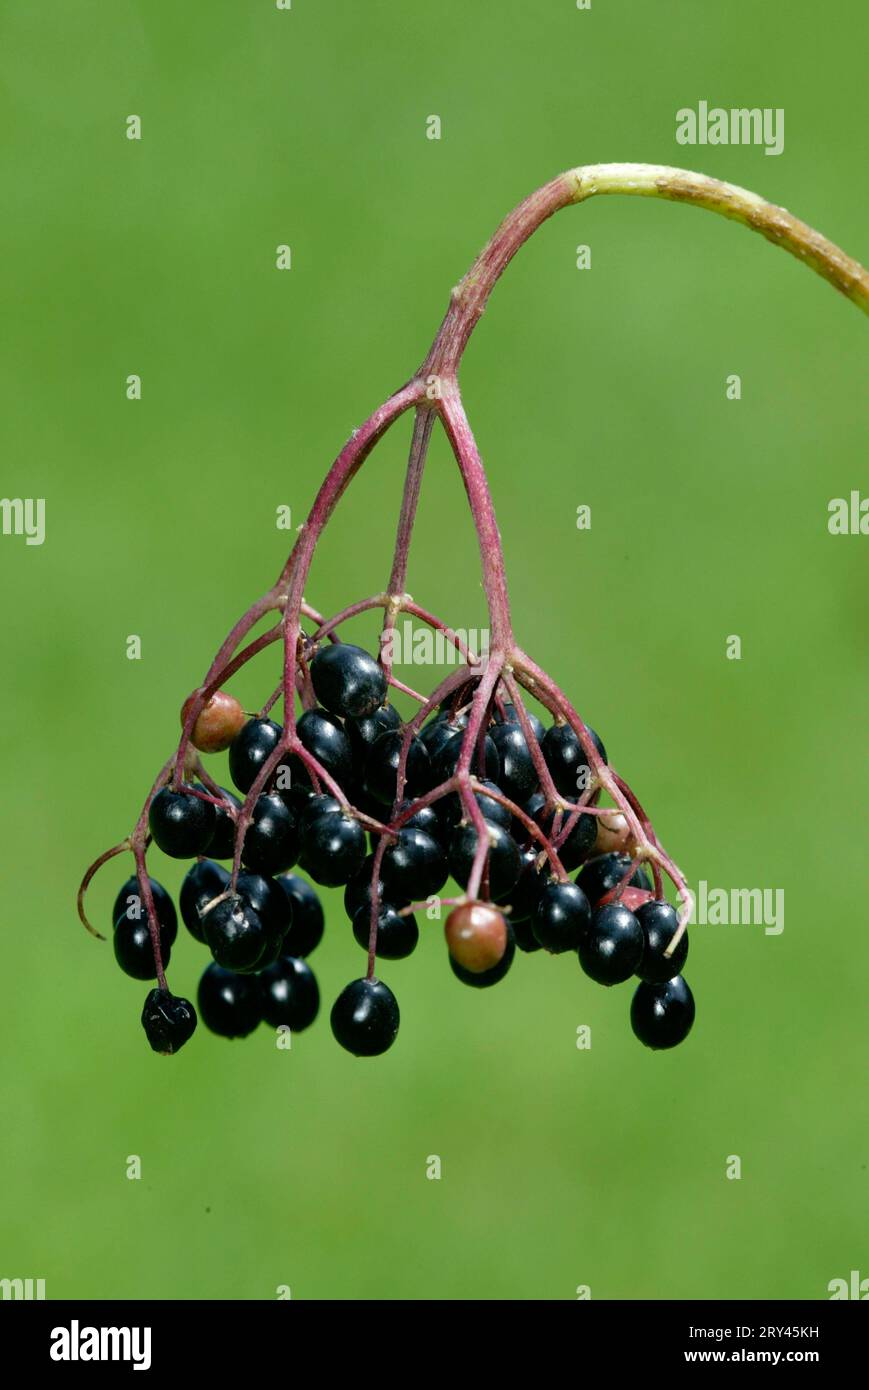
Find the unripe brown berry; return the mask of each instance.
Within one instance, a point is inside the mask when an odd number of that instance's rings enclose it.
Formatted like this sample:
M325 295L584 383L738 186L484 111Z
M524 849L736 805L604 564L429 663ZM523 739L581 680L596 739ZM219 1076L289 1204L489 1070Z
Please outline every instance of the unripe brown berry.
M455 907L446 918L445 935L450 955L455 963L473 974L483 973L495 967L502 959L507 948L508 936L506 921L502 914L492 906L477 902L468 902Z
M629 853L630 830L627 819L621 811L611 810L597 816L597 833L592 853L592 857L611 852Z
M191 741L198 750L208 753L220 752L228 748L246 722L246 717L241 705L234 696L219 690L212 695L198 715L191 734ZM195 696L191 695L182 708L180 723L184 724Z

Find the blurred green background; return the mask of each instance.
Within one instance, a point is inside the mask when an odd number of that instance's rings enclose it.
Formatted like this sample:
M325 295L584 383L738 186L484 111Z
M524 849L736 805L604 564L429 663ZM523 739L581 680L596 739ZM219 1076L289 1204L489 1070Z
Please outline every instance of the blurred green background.
M149 1054L138 1020L147 986L128 980L75 920L75 888L86 863L125 834L178 731L178 710L234 620L277 574L287 549L274 509L287 503L300 523L330 461L353 428L421 361L454 285L507 209L564 167L610 159L686 164L746 185L791 208L857 256L867 257L865 11L860 4L769 3L573 5L572 1L434 4L201 0L49 6L6 0L0 19L3 190L2 493L47 499L46 544L2 536L4 977L0 1160L0 1277L45 1277L49 1297L273 1298L282 1284L297 1298L572 1299L582 1284L597 1298L826 1298L829 1280L869 1266L867 1215L865 821L865 539L827 534L827 501L866 485L866 321L826 284L745 230L691 209L649 201L603 198L550 221L508 270L468 351L462 385L500 514L517 635L595 725L693 882L785 890L785 928L697 927L687 971L699 1005L691 1040L669 1055L646 1052L628 1028L629 988L599 990L566 958L521 957L497 990L467 991L452 978L436 922L412 959L381 968L403 1010L399 1044L371 1064L340 1052L327 1027L331 999L365 964L332 891L327 939L312 959L325 1000L318 1023L282 1053L266 1029L235 1045L200 1031L174 1062ZM329 527L307 597L329 613L385 583L410 425L402 420L371 459ZM478 555L453 463L435 438L407 587L457 627L484 623ZM785 152L675 145L675 110L698 103L785 108ZM169 976L191 998L204 956L182 928ZM96 880L90 907L103 929L127 864ZM261 703L278 679L271 650L237 687ZM155 853L152 872L174 889L184 867ZM725 377L742 375L742 401L725 400ZM128 374L142 375L142 401L125 399ZM742 637L742 661L725 660L727 635ZM142 141L124 138L128 114L142 117ZM274 269L280 243L292 246L292 271ZM576 531L578 504L592 506L592 530ZM130 633L143 638L142 661L125 659ZM577 1025L591 1025L592 1050L576 1050ZM441 141L424 138L428 115L442 117ZM125 1178L129 1154L142 1156L142 1180ZM741 1156L742 1180L725 1179L728 1155ZM574 267L581 243L592 246L592 269ZM441 1181L424 1176L431 1154L442 1157Z

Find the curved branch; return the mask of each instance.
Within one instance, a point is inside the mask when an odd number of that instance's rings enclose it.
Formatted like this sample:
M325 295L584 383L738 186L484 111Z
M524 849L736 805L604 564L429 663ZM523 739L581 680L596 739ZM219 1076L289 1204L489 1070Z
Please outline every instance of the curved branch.
M667 166L624 163L586 165L565 172L528 197L507 216L452 295L451 304L420 374L454 375L469 337L484 310L492 288L514 255L540 225L556 211L599 194L628 194L688 203L715 212L753 229L809 266L865 312L869 314L869 271L836 245L786 210L743 188L696 172Z

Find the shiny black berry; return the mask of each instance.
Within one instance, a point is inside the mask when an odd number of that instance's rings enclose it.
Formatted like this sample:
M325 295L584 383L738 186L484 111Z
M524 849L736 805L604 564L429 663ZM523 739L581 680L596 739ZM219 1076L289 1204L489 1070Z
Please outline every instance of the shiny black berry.
M370 714L357 719L349 718L344 721L344 728L350 742L356 768L361 771L364 765L368 752L378 737L385 733L400 729L401 719L397 709L392 704L382 704Z
M577 883L581 886L593 908L597 906L601 899L618 885L628 871L632 862L629 856L614 851L591 859L583 866L577 878ZM631 886L647 889L651 888L651 880L645 865L640 864L628 881Z
M214 833L208 849L210 859L232 859L234 854L235 828L235 821L226 809L219 807L215 807L216 816ZM232 793L225 788L221 788L221 793L237 811L241 809L241 803Z
M319 990L316 979L311 969L303 959L283 956L260 973L262 1019L272 1028L289 1027L291 1031L298 1032L308 1027L317 1016L320 1001Z
M314 794L306 773L303 777L293 777L291 765L280 764L276 770L275 786L294 818L296 824L300 827Z
M329 793L316 794L312 792L304 806L300 812L297 823L300 837L303 837L311 823L320 816L327 813L341 812L341 802Z
M155 987L147 996L141 1017L141 1021L149 1043L153 1050L163 1055L175 1054L191 1037L197 1025L197 1015L191 1003L187 1000Z
M518 880L508 893L506 901L510 908L510 923L515 928L521 923L530 921L534 914L540 897L548 881L547 859L543 861L542 869L538 869L538 862L541 852L540 845L535 843L520 851L520 871ZM517 942L521 949L535 949L522 947L517 935Z
M293 905L281 885L281 880L247 871L240 874L237 881L237 892L247 905L255 911L268 933L277 933L282 936L289 930L293 920Z
M439 842L426 832L412 828L403 828L397 833L396 841L388 846L381 861L381 877L389 900L394 903L423 899L440 892L448 876L447 858Z
M419 807L409 819L403 821L402 828L411 828L423 831L439 841L442 833L442 827L438 812L434 805L428 804ZM400 803L397 809L397 816L408 810L412 804L406 800Z
M150 980L156 978L156 969L150 933L146 917L136 920L121 916L115 926L113 934L113 945L116 961L125 974L139 980ZM168 965L171 952L170 943L161 928L160 933L161 958L164 968Z
M306 957L319 945L324 933L324 914L320 899L311 885L299 875L283 874L275 880L289 900L292 908L291 924L284 938L285 955L295 958Z
M521 726L517 723L501 723L493 727L490 735L500 760L500 787L508 798L521 805L538 785L538 776Z
M622 983L636 972L643 952L643 934L636 916L625 906L614 903L598 908L593 912L588 930L584 932L578 947L579 962L584 972L597 982L609 986Z
M267 945L267 932L259 915L240 895L237 894L220 902L203 916L203 930L206 943L211 951L215 961L226 969L237 972L247 971L256 967Z
M441 745L433 756L430 749L431 763L430 781L432 788L450 779L455 772L461 755L464 734L456 730ZM470 770L475 775L482 776L495 783L499 783L500 761L497 749L488 733L484 740L483 753L484 769L481 773L479 748L475 747L471 755Z
M514 960L516 943L512 929L508 929L508 936L506 948L503 955L497 965L487 970L480 972L474 972L463 967L454 960L451 954L448 958L453 973L462 983L475 988L487 988L500 982L508 972Z
M154 907L161 933L161 941L164 936L169 945L174 944L177 934L177 915L174 903L167 890L156 880L149 877L149 881ZM122 915L133 921L146 920L146 911L144 902L141 898L137 877L133 874L124 884L117 894L112 910L112 923L113 927Z
M158 792L151 805L149 813L149 827L154 841L163 852L174 858L190 858L207 852L215 828L216 812L214 805L188 791L174 791L165 786Z
M419 736L426 748L433 766L442 748L451 742L453 738L463 730L467 722L466 717L457 722L451 722L442 711L428 721L421 730Z
M530 710L526 710L526 715L539 744L542 742L545 732L544 726L540 719ZM521 726L518 713L514 705L508 702L504 706L504 720L499 720L499 724L513 724Z
M201 943L205 940L201 920L204 909L208 903L222 894L229 886L230 876L227 870L210 859L197 862L189 869L182 883L179 896L179 903L182 919L193 937Z
M305 822L301 839L300 861L302 866L319 885L338 886L346 884L359 870L366 856L366 843L365 832L358 821L338 810L322 813Z
M579 867L587 858L594 845L597 834L596 816L582 811L575 820L569 833L557 849L557 853L564 868L569 871ZM547 805L544 793L536 793L529 799L524 809L549 838L553 839L553 829L556 813L552 807ZM572 813L568 808L561 812L558 835L562 834L569 823Z
M507 830L511 829L513 819L511 811L485 790L474 791L474 797L485 819L490 822L500 825ZM453 828L461 821L465 813L462 800L458 793L451 793L437 801L437 813L447 840ZM480 784L481 788L501 793L501 788L485 778Z
M541 950L542 946L534 934L532 924L530 920L511 921L511 924L516 947L526 953L532 953Z
M358 871L345 887L343 900L346 914L352 921L357 911L363 907L370 911L371 899L371 880L374 856L369 854ZM386 901L390 901L392 905L400 907L408 904L412 900L407 896L393 893L389 897L382 876L378 881L378 900L381 904Z
M683 977L678 976L662 984L640 983L633 996L630 1013L631 1025L636 1037L650 1049L665 1049L675 1046L682 1042L691 1030L695 1016L695 1005L692 993Z
M392 992L381 980L359 979L348 984L333 1005L330 1018L333 1034L342 1047L357 1056L372 1056L382 1054L393 1044L399 1030L400 1016L398 1004Z
M392 806L396 799L397 789L397 776L404 736L401 730L393 730L380 735L370 748L365 766L365 788L369 795L385 805ZM428 752L419 737L413 736L410 740L405 770L404 795L411 798L417 796L428 784L430 769Z
M206 969L199 982L197 1004L201 1020L210 1031L227 1038L247 1037L262 1020L262 993L258 977L237 974L212 962Z
M387 691L386 677L378 662L364 649L348 643L332 643L321 648L311 663L310 672L317 699L325 709L337 715L360 718L370 714L384 701Z
M280 725L267 718L250 720L235 738L229 749L229 768L233 783L241 792L246 793L250 790L261 768L279 743L283 731Z
M532 921L534 934L546 950L554 954L577 949L591 919L591 909L587 898L581 887L574 883L553 881L548 883L541 893Z
M284 940L292 920L292 906L276 879L248 872L239 875L237 886L239 894L247 906L253 909L261 921L265 934L262 952L252 968L260 970L276 961L285 951Z
M635 913L643 935L643 952L636 972L640 979L651 984L662 984L681 973L688 955L688 933L684 932L671 958L665 958L664 954L677 929L679 915L671 904L662 900L651 900L642 904Z
M520 874L521 862L519 849L509 833L503 826L486 821L486 832L489 844L487 863L489 897L494 900L503 900L517 883ZM450 874L463 887L467 886L478 844L478 832L472 822L457 826L451 837L448 850Z
M352 752L350 742L338 718L322 709L315 708L305 712L297 722L297 734L303 746L341 786L350 781L352 770ZM297 760L300 768L302 760Z
M277 792L260 794L254 805L251 823L247 828L241 860L247 868L259 874L269 875L288 870L295 862L298 854L299 840L294 817L282 798Z
M558 791L565 797L576 796L587 788L589 771L588 761L578 737L568 724L556 724L546 731L541 747L543 755ZM596 733L589 728L589 733L603 761L606 762L606 752Z
M381 905L378 917L378 929L376 949L377 957L390 960L404 959L413 952L419 942L419 928L412 913L402 917L396 908L387 903ZM369 907L361 906L354 915L352 925L354 937L362 948L368 951L371 916Z

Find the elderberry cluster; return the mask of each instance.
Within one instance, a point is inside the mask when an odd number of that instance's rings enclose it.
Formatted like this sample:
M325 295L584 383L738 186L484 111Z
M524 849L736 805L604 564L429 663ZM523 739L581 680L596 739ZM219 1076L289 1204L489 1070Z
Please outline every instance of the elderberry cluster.
M312 697L295 725L300 743L343 794L343 799L324 791L299 755L275 763L252 808L235 881L219 860L233 860L241 802L230 790L196 783L163 786L150 802L149 827L154 843L172 858L195 858L180 888L179 908L189 933L212 953L197 990L198 1012L208 1029L229 1039L250 1034L260 1022L301 1032L315 1020L320 991L307 959L323 937L324 914L316 890L292 868L298 865L319 887L344 887L344 905L356 943L385 961L407 958L420 940L414 905L432 903L450 878L468 887L480 835L457 790L426 801L428 794L453 778L460 763L475 680L460 686L408 740L381 665L362 648L337 641L319 647L309 666ZM473 791L488 842L479 895L456 903L445 920L450 969L463 984L484 989L503 979L520 952L574 953L587 976L608 987L638 977L629 1015L635 1035L650 1048L670 1048L686 1038L694 1019L694 1000L681 972L689 948L686 934L667 957L679 921L672 904L655 896L646 865L635 861L625 816L601 810L593 793L573 811L590 773L580 739L569 725L557 722L548 729L531 713L524 729L517 708L495 695L472 753ZM283 728L269 717L246 718L234 698L218 691L201 711L191 740L200 751L229 750L229 771L237 792L247 794L281 743ZM399 1032L399 1007L390 988L371 973L344 988L331 1009L331 1027L339 1044L355 1055L376 1055L389 1049ZM120 889L113 911L115 956L122 969L136 979L153 979L156 972L150 932L135 876ZM159 1052L175 1052L192 1035L198 1017L190 1003L156 987L147 999L142 1019L149 1042ZM150 879L162 959L166 965L177 935L177 911L164 887ZM526 735L532 729L551 779L547 796ZM608 762L604 745L589 731L602 761ZM557 846L558 873L545 846Z

